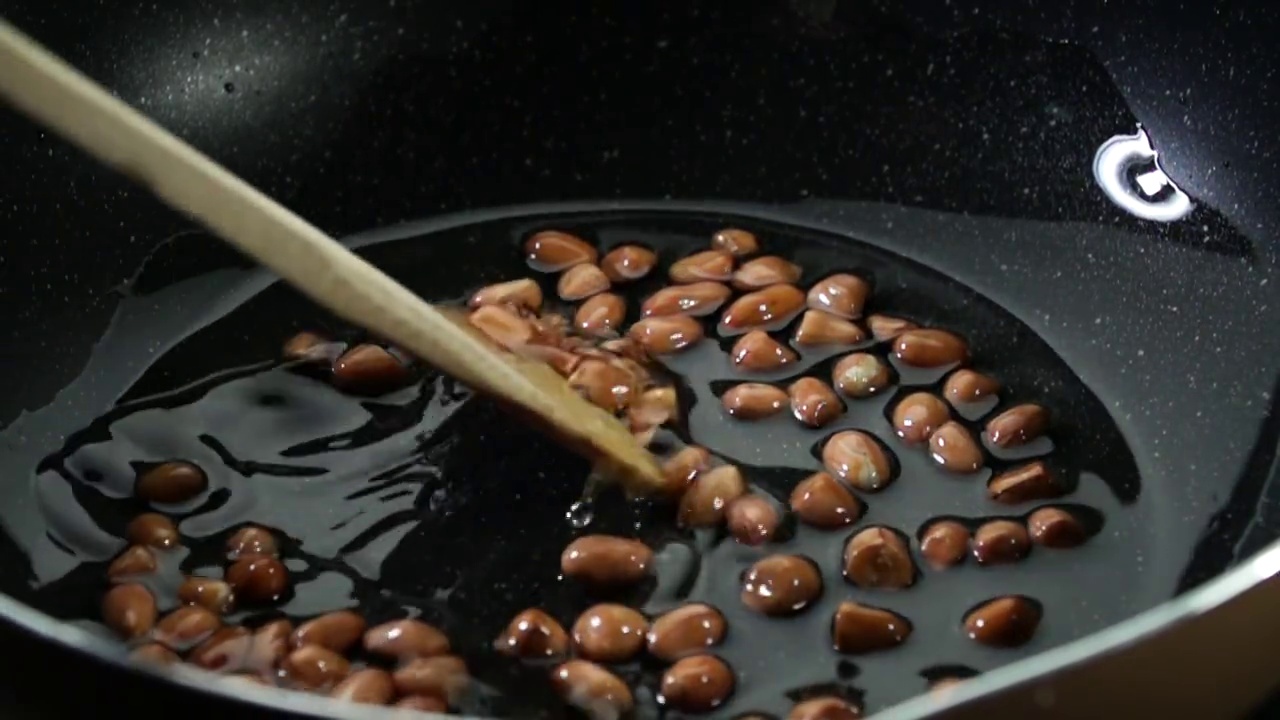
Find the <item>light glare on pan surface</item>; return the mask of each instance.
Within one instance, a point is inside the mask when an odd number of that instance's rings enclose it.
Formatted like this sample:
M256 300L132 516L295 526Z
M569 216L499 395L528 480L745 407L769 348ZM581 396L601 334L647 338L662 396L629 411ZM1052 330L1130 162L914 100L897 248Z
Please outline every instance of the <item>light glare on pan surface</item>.
M1188 195L1175 185L1159 165L1157 153L1144 129L1139 128L1134 135L1115 135L1100 146L1094 157L1093 171L1096 182L1111 201L1134 216L1159 222L1173 222L1188 216L1194 207ZM1131 179L1130 172L1142 165L1150 166Z

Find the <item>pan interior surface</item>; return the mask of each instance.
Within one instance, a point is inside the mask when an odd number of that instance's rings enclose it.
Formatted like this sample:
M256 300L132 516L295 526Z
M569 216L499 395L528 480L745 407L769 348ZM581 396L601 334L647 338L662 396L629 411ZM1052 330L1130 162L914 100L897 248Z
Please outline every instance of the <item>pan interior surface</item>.
M921 451L895 437L886 416L908 391L940 387L941 375L913 377L903 368L900 387L873 399L850 401L838 422L819 431L802 427L786 415L744 424L723 416L718 395L743 378L724 358L734 339L709 340L663 363L681 382L684 417L676 433L741 468L748 482L785 505L794 485L822 467L814 447L837 430L864 429L878 437L896 460L896 482L879 493L862 495L869 509L859 523L834 532L792 525L778 542L751 549L720 532L679 529L671 505L628 501L608 490L591 501L589 519L580 505L586 465L452 381L428 371L412 386L375 398L346 397L312 375L276 362L281 341L303 329L354 342L362 337L278 283L197 276L171 285L174 258L153 257L123 305L76 392L100 400L95 416L82 420L55 404L18 422L34 437L64 437L64 442L3 457L6 473L28 479L4 485L4 507L39 510L4 514L10 553L28 569L16 596L53 616L97 629L107 564L124 548L124 527L138 513L156 508L132 496L136 476L155 463L178 458L196 463L208 474L209 488L192 502L158 508L180 524L182 547L166 553L152 586L163 611L174 608L181 575L221 576L227 537L249 522L278 530L293 589L275 607L241 610L227 620L255 626L282 615L297 621L340 608L356 608L372 623L415 615L444 628L478 682L458 709L477 715L554 718L566 712L547 683L547 666L517 662L492 651L492 643L514 614L540 606L567 627L590 604L613 599L638 607L651 617L687 602L707 602L723 612L730 631L715 651L737 674L736 690L715 716L757 712L782 717L797 700L818 694L844 694L873 712L925 691L931 680L980 673L1106 627L1168 598L1186 558L1161 562L1157 530L1170 524L1126 439L1127 429L1050 345L1006 308L932 269L867 243L792 225L718 212L520 213L428 231L399 230L359 251L429 301L460 302L482 285L531 275L519 248L531 232L551 228L577 233L602 249L635 242L658 252L660 271L626 289L631 322L642 299L666 283L665 268L674 260L706 248L712 232L726 226L744 226L760 236L763 253L780 255L804 268L801 288L838 271L859 273L875 284L867 313L889 313L967 337L975 366L1004 384L998 411L1023 402L1041 403L1053 412L1052 443L1035 448L1073 491L1057 500L1002 507L986 497L985 479L1032 458L987 456L987 469L965 479L946 475ZM1018 564L932 570L919 561L917 534L934 519L955 519L973 528L994 518L1020 521L1042 504L1071 509L1090 526L1090 541L1069 551L1036 548ZM655 577L635 590L601 596L560 575L560 551L583 532L636 536L658 551ZM743 607L740 576L754 561L773 553L803 554L821 570L824 588L819 601L793 618L767 619ZM906 591L865 590L841 578L841 551L850 535L872 525L891 528L910 541L921 575ZM830 623L837 604L849 600L900 613L914 629L901 647L867 655L843 656L831 648ZM987 648L968 639L961 620L975 606L1004 594L1030 597L1044 612L1031 641L1015 649ZM663 667L644 659L615 669L636 688L638 716L679 715L654 699ZM779 384L808 370L828 379L835 352L804 353L796 369L764 377ZM207 326L174 325L179 309L233 307ZM548 298L554 297L555 276L539 276Z

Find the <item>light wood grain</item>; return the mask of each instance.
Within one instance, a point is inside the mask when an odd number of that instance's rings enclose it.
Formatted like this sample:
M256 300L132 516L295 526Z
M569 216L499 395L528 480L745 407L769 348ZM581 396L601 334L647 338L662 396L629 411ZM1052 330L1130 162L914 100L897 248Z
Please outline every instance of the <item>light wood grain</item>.
M615 418L576 395L565 381L544 365L515 359L459 327L455 322L331 238L118 99L0 19L0 94L17 108L100 160L144 185L168 205L191 216L329 310L392 341L477 390L503 400L540 418L557 438L598 462L636 493L648 493L658 488L662 478L653 458Z

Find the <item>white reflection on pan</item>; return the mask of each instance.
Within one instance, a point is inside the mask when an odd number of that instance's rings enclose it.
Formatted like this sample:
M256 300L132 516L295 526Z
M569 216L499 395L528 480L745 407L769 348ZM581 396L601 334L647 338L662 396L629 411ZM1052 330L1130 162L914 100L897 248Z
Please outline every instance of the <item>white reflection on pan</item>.
M1131 214L1140 218L1161 222L1174 222L1187 216L1194 207L1188 195L1176 186L1159 166L1158 156L1145 130L1140 127L1135 135L1118 135L1104 142L1096 152L1093 164L1093 172L1098 185L1113 202Z

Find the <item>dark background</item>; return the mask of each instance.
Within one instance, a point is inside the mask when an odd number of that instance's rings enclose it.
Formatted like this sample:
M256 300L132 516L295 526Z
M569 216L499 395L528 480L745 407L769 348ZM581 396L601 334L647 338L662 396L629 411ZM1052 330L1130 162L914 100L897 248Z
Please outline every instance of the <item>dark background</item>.
M375 0L259 0L63 3L8 0L5 16L172 130L323 228L336 235L465 208L562 199L667 198L789 202L811 198L879 201L987 216L1089 222L1124 227L1159 243L1197 244L1252 265L1275 266L1280 114L1274 47L1280 12L1252 2L1069 1L1033 2L805 0L722 3L672 2L619 3ZM77 363L112 310L117 292L158 244L192 227L140 191L23 120L0 111L0 314L0 358L15 409L41 406L77 372ZM1137 124L1148 128L1168 173L1203 206L1193 221L1158 227L1123 216L1094 187L1086 165L1098 143ZM27 702L76 699L31 692L20 682L10 687ZM9 679L40 664L5 662ZM1253 546L1275 537L1269 527L1252 528Z

